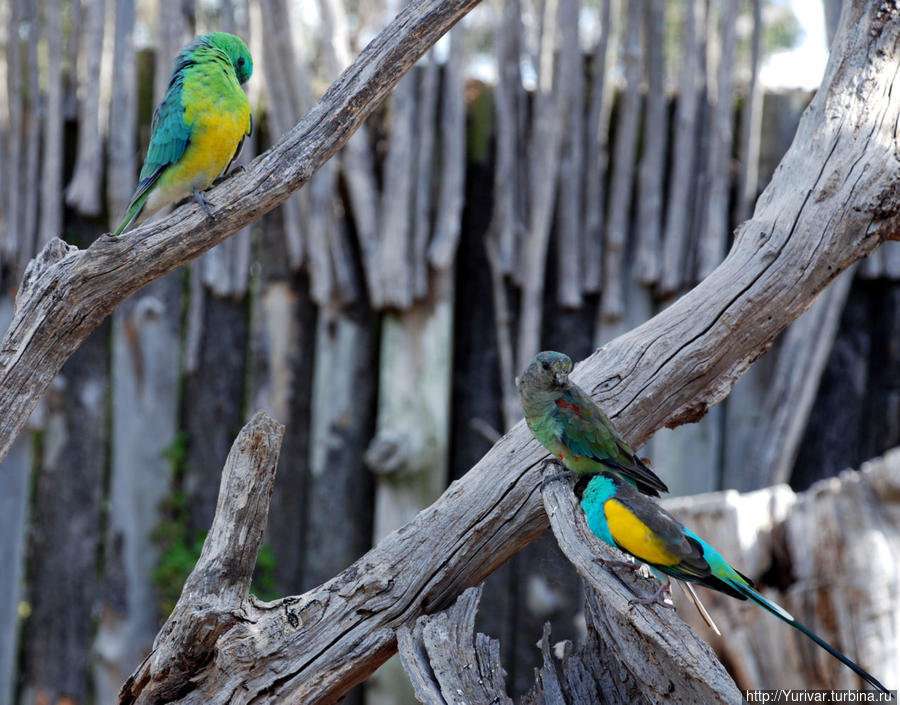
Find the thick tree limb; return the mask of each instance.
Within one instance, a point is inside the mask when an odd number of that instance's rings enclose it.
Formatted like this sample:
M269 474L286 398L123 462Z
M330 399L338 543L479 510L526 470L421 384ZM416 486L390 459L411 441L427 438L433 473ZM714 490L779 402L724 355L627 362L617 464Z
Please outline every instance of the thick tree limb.
M121 697L123 702L133 702L138 694L143 702L166 702L186 697L195 702L213 702L212 695L204 695L210 689L223 696L216 682L195 683L190 681L215 654L219 637L241 619L244 603L248 600L250 583L264 533L284 427L260 410L241 431L234 443L223 470L216 514L196 566L187 580L178 603L154 642L154 649L135 674L123 686Z
M481 704L514 705L506 691L504 670L500 662L500 642L475 631L475 620L482 593L482 587L466 589L452 607L436 614L424 616L416 620L414 627L402 626L398 632L399 653L404 667L412 682L417 698L428 705L445 705L461 702L471 705Z
M0 459L4 457L35 404L68 357L97 325L126 298L149 282L195 258L263 214L278 206L293 192L300 188L346 141L422 54L476 4L479 0L414 0L370 43L316 105L276 146L259 157L244 171L209 191L207 198L214 206L214 217L210 219L195 205L182 206L167 218L147 224L118 238L102 237L84 251L55 240L29 265L18 296L16 314L0 348Z

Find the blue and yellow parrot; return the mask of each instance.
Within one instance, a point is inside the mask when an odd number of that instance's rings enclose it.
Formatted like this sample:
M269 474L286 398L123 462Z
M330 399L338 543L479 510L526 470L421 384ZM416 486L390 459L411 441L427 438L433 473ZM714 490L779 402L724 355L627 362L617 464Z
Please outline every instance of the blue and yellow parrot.
M635 453L618 432L601 408L579 387L568 379L573 366L571 359L561 352L545 351L538 354L516 381L527 425L539 442L565 465L569 470L578 474L591 474L603 471L614 472L625 478L645 494L658 497L660 492L668 492L667 486Z
M252 131L252 119L248 100L241 86L251 77L253 66L251 55L245 43L235 35L218 32L197 36L178 54L165 96L154 112L150 143L137 188L123 220L113 235L118 235L131 225L139 223L164 206L192 195L211 218L211 211L202 193L224 172L239 153L243 140Z
M651 596L631 601L640 604L664 603L662 597L670 588L669 577L706 586L741 600L749 599L804 634L879 690L889 692L879 681L796 620L785 610L756 591L750 579L735 570L715 549L654 502L641 494L629 483L610 473L601 473L589 478L580 478L575 488L591 531L606 543L646 563L663 582L661 588Z

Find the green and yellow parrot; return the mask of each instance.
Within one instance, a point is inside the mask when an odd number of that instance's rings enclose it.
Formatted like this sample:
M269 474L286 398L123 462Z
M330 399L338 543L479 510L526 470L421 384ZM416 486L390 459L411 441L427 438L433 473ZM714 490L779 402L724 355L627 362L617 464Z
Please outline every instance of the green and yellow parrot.
M741 600L749 599L805 635L879 690L889 692L878 680L796 620L783 608L765 598L755 590L752 581L732 567L715 549L651 500L637 492L632 485L609 473L603 473L587 478L580 478L575 488L590 529L601 540L647 564L664 584L651 596L632 600L636 604L659 603L669 607L662 597L670 588L669 577L706 586Z
M251 77L253 66L251 55L245 43L236 35L217 32L196 37L178 54L165 96L154 112L150 143L137 188L123 220L113 235L118 235L131 225L139 223L164 206L192 195L211 218L211 212L202 192L224 173L240 150L243 140L252 131L252 119L248 100L241 86Z
M592 474L604 471L618 473L645 494L658 497L660 492L668 492L668 488L636 454L616 430L607 416L583 390L569 380L568 375L573 366L571 359L561 352L546 351L538 354L525 371L516 381L528 427L540 443L563 463L569 470L579 474Z

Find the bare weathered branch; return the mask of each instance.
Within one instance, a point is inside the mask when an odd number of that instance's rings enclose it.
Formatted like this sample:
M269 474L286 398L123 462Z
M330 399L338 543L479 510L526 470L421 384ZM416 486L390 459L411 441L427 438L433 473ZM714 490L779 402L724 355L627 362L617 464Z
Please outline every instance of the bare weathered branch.
M154 643L154 649L132 678L125 682L120 697L122 702L166 702L194 688L187 680L208 661L217 645L218 638L240 621L264 534L284 427L264 412L259 410L236 438L223 470L216 513L196 566L186 581L179 601ZM207 686L218 691L218 684L212 682ZM194 691L200 702L210 702Z
M403 626L398 631L398 647L403 665L412 682L417 698L428 705L447 705L452 703L513 705L505 689L505 673L500 662L500 642L475 631L475 619L483 588L468 588L448 610L419 618L413 627Z

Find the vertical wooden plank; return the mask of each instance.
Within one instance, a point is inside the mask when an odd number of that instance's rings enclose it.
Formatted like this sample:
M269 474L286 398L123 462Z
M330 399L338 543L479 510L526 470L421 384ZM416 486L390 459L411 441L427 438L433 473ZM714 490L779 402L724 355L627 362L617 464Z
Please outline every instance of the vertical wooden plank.
M744 102L741 119L740 148L741 169L738 184L738 203L735 220L739 223L750 217L757 197L759 186L759 163L761 136L762 108L762 89L759 77L760 47L762 28L762 0L753 0L753 28L751 37L750 78Z
M39 248L52 238L62 236L62 187L64 150L63 145L63 114L62 55L61 0L49 0L44 4L47 47L46 82L47 97L44 124L42 172L41 179L41 200L38 242ZM95 175L101 180L102 165L98 165Z
M28 119L24 127L25 133L24 166L16 182L20 189L18 196L23 204L19 257L19 267L22 272L35 252L38 221L38 205L40 190L40 144L44 111L43 94L40 83L38 50L39 40L37 8L36 3L26 2L23 27L25 43L27 50L28 105L27 110Z
M453 304L453 269L432 274L429 296L404 311L384 314L382 321L380 345L376 433L365 454L365 463L375 475L374 541L378 540L409 521L423 508L435 500L446 486L449 438ZM374 705L414 702L408 680L401 677L402 667L397 658L380 669L367 688L367 704Z
M700 89L703 79L700 69L699 49L705 25L703 7L704 0L689 0L685 3L684 30L681 52L681 71L675 117L673 155L666 208L666 220L664 232L662 268L659 289L664 296L676 293L682 285L687 253L687 242L691 225L697 144L696 122L700 113Z
M351 137L340 153L341 170L347 189L351 215L362 255L363 271L371 305L378 308L382 303L379 278L377 274L378 258L378 211L377 188L368 132L364 124ZM319 0L323 29L323 51L327 77L333 80L349 65L352 60L346 14L342 0Z
M114 702L121 684L149 649L159 627L159 600L152 576L159 560L160 547L151 538L161 519L161 502L172 493L172 452L177 453L178 385L183 272L176 271L145 287L139 294L125 302L112 316L112 428L109 513L105 544L106 551L102 577L103 590L94 649L98 657L94 681L96 702Z
M898 320L896 285L888 285L883 281L865 281L858 277L850 286L828 359L820 376L818 387L790 476L791 486L803 490L819 479L834 476L847 467L854 467L900 442L899 403L895 383L898 368L896 347ZM823 296L840 281L836 280Z
M627 4L624 52L625 86L617 123L615 148L610 190L610 200L604 249L603 274L603 285L600 320L601 324L613 324L621 320L625 314L625 256L631 222L633 185L641 102L640 87L641 59L640 25L644 4L637 0Z
M554 79L555 55L558 44L558 29L560 0L546 0L542 7L540 46L538 58L538 83L534 97L534 106L528 156L529 163L528 182L528 230L524 253L516 361L517 369L524 369L530 359L539 351L546 270L546 263L556 190L562 129L562 106L568 105L568 95L565 82L556 83ZM563 76L573 69L569 66L567 71L560 67L559 76Z
M159 3L158 9L157 30L155 58L153 101L154 106L158 105L165 94L174 65L174 60L177 55L190 39L193 32L193 18L186 15L184 7L180 1Z
M285 8L275 0L260 0L258 4L264 36L268 39L263 44L263 73L269 105L267 114L270 139L273 143L292 126L299 117L299 108L294 105L294 92L278 67L283 65L297 66L296 56L290 38L289 25L283 16ZM302 189L282 205L288 257L292 267L296 269L304 263L304 238L302 230L308 208L308 189Z
M709 187L705 197L706 211L698 250L698 279L703 279L721 262L730 244L730 214L729 203L731 187L731 158L733 142L734 108L734 64L737 38L735 29L739 5L738 0L726 0L720 9L718 38L721 51L718 60L718 69L713 101L707 169Z
M19 190L17 186L19 176L22 172L23 159L22 140L24 101L22 75L23 57L22 44L19 37L19 28L22 21L24 0L10 0L8 39L6 50L7 73L6 78L8 121L8 152L1 168L5 169L5 182L7 186L2 193L5 199L5 229L2 245L3 262L10 270L18 269L18 254L20 249L21 217Z
M794 464L819 387L819 382L830 354L856 269L854 265L838 277L803 315L791 324L785 334L765 400L761 424L754 444L755 452L747 454L741 472L729 478L727 485L743 491L751 490L789 481Z
M428 262L437 269L447 269L454 260L460 236L464 201L466 166L466 117L464 67L465 60L463 27L457 26L449 32L449 52L443 68L443 87L441 100L440 133L441 176L434 235L428 250Z
M438 66L432 49L420 61L420 79L418 93L418 107L416 117L416 135L417 141L414 168L412 227L412 285L414 298L422 298L427 292L428 274L427 248L432 234L432 180L435 169L434 163L435 125L437 113L438 87Z
M10 45L10 19L8 15L10 2L0 3L0 85L6 92L6 100L0 102L0 283L2 283L3 271L5 265L4 246L6 235L6 222L7 198L3 196L8 192L8 180L10 176L8 169L10 141L9 119L10 121L9 109L10 97L8 91L9 87L7 67L8 63L7 56Z
M80 93L78 141L76 162L72 178L66 189L66 203L84 215L97 215L102 208L101 191L103 179L103 145L100 122L101 118L101 63L103 50L106 8L106 0L94 0L87 4L80 54L82 65L79 74ZM166 76L172 71L170 66Z
M379 539L408 521L422 508L435 499L445 487L448 451L452 319L453 315L453 286L452 271L434 274L430 296L403 313L387 313L382 321L376 433L366 453L365 462L376 475L375 538Z
M0 705L12 705L14 692L18 676L19 636L20 617L19 611L25 567L25 549L29 508L29 480L31 476L33 443L31 429L26 427L16 440L9 454L0 465L0 474L3 478L4 490L0 495L0 565L5 566L0 572ZM0 299L0 329L6 329L12 319L14 308L12 299L4 294Z
M115 0L115 11L112 94L110 104L110 126L108 141L107 180L107 197L109 205L109 226L111 230L117 227L126 211L135 187L138 169L137 158L137 66L134 42L135 0Z
M42 456L36 482L29 551L27 599L31 610L23 631L23 703L64 702L85 702L91 689L91 644L99 592L96 570L101 537L108 426L107 396L108 392L109 325L105 323L96 329L70 358L54 382L47 396L47 413Z
M646 6L642 18L647 94L643 133L643 149L639 166L637 214L636 275L639 282L647 287L657 283L661 266L661 252L663 217L663 193L665 178L666 152L669 124L667 110L664 45L665 19L665 0L646 0Z
M316 323L316 310L310 298L308 278L292 272L287 254L283 208L264 217L255 235L259 239L253 250L259 255L250 269L257 271L256 295L251 299L248 410L264 409L287 427L269 513L266 542L273 549L276 590L283 594L293 594L309 587L304 579L306 534L310 508L308 499L310 411Z
M242 409L246 347L248 328L246 303L238 298L207 295L203 305L203 317L196 368L189 371L184 381L183 424L187 437L187 447L184 488L189 499L188 528L191 536L198 537L210 527L217 500L221 470L233 440L239 431L244 420Z
M349 308L326 306L320 309L316 325L314 370L312 384L310 439L310 514L306 550L306 584L318 585L347 566L371 545L373 511L372 478L362 460L365 449L374 432L376 379L373 372L377 364L377 330L372 311L362 303ZM344 509L340 513L329 510L337 504Z
M602 0L600 7L600 33L592 55L591 93L586 130L585 209L584 289L589 293L599 292L602 283L604 226L606 219L607 175L609 160L609 130L615 91L614 76L618 51L618 28L620 20L620 4L618 0Z
M584 63L582 57L579 32L580 2L563 2L560 9L561 73L560 78L571 82L566 91L569 102L563 117L567 124L562 139L559 173L556 246L557 256L557 281L556 294L559 305L576 309L582 304L583 268L582 263L584 244L582 215L583 211L583 175L584 167L583 146L585 142L584 127Z
M394 89L390 103L391 121L389 144L384 169L383 187L379 210L380 216L379 275L384 307L406 309L411 305L413 291L410 222L412 191L413 160L416 117L416 92L417 71L413 70L403 77Z
M524 134L524 91L521 83L520 68L522 32L519 0L505 0L495 31L495 40L497 49L498 79L494 92L494 113L496 124L496 157L494 185L494 204L496 239L496 260L500 272L505 275L511 274L518 265L520 245L524 228L525 207L523 203L525 170L518 148Z

